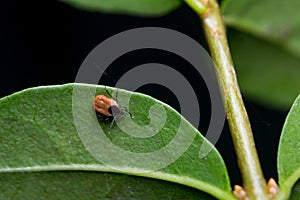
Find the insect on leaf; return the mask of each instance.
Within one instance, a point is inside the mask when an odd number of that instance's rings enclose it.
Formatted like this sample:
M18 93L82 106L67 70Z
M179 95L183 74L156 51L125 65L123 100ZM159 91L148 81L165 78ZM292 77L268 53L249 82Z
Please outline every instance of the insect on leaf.
M110 129L110 121L96 117L93 105L93 100L97 94L105 94L106 87L82 84L68 84L66 85L31 88L0 99L0 199L18 198L27 199L77 199L79 195L86 199L104 198L111 199L146 199L151 196L155 199L166 199L170 198L183 199L233 199L227 172L223 160L215 148L204 158L199 158L199 150L205 139L199 132L178 113L169 106L144 94L134 93L119 89L118 105L124 106L123 97L127 95L131 96L128 108L134 117L132 120L127 113ZM160 125L163 118L159 117L159 109L163 110L165 114L163 126L158 128L154 125ZM156 134L146 137L136 137L154 130ZM144 132L138 132L137 136L132 135L137 128L142 128ZM108 91L112 93L117 89L107 87ZM126 132L122 130L129 130L132 132ZM179 150L180 154L176 154Z

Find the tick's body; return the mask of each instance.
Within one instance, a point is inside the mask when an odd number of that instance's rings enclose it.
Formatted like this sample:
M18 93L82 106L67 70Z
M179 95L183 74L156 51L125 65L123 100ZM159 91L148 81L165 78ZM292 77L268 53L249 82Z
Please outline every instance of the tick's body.
M119 107L118 102L117 104L117 99L115 101L112 97L108 91L106 91L107 93L111 98L109 98L104 95L97 95L94 99L94 108L98 115L108 118L113 118L110 127L112 127L113 123L118 119L122 117L126 112L132 117L131 113L129 112L128 111L126 107ZM116 97L117 98L117 94Z
M97 112L105 117L112 117L118 113L120 113L119 107L116 101L111 98L107 98L107 97L103 95L99 95L94 98L94 108Z

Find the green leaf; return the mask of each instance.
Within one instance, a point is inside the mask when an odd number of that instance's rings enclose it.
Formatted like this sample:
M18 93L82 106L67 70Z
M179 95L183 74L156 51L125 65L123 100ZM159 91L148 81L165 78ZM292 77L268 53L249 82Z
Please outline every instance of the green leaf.
M129 116L125 114L110 130L110 122L102 118L97 119L93 107L93 100L96 94L105 94L106 87L82 84L66 84L68 85L32 88L1 99L0 100L0 174L1 193L6 198L24 194L27 198L49 195L55 199L64 199L66 194L58 189L63 185L71 190L88 190L88 196L98 191L107 198L122 198L126 189L121 189L127 180L137 192L132 192L133 197L148 199L146 190L144 196L139 192L148 188L158 197L186 194L188 199L195 197L191 189L181 194L184 189L164 181L158 184L158 180L151 180L136 177L112 174L107 174L102 172L111 172L159 179L177 183L201 190L220 199L233 199L225 165L219 154L214 147L206 157L200 159L199 150L205 138L172 108L148 96L119 89L118 94L118 102L120 106L125 106L126 95L132 95L128 107L134 118L132 122ZM137 138L121 130L128 129L132 135L141 127L144 131L140 135L153 131L158 133L149 137ZM174 194L172 187L178 188L178 193ZM31 188L32 192L27 193L25 188ZM163 109L165 118L159 115ZM116 197L119 190L125 190ZM112 92L117 90L111 88L107 88ZM166 190L166 194L161 194L162 190ZM163 127L156 127L162 123ZM200 197L207 194L201 193ZM90 178L94 176L98 178Z
M91 11L97 11L115 13L123 14L127 14L141 16L160 16L166 14L171 11L175 9L181 5L181 0L59 0L81 9L85 9Z
M198 190L185 186L168 182L153 179L137 177L119 174L90 172L75 172L46 172L24 173L8 173L0 175L0 181L1 185L0 190L0 199L26 199L30 200L35 199L41 199L54 200L61 199L76 200L80 197L79 199L113 199L200 199L211 200L216 199L211 196Z
M288 197L289 194L292 187L300 177L300 118L300 96L298 96L291 109L288 115L284 125L280 140L278 154L278 171L280 187L280 196L284 197ZM299 188L299 181L295 186L293 192L297 194L297 188ZM299 196L299 190L298 193Z
M300 1L297 0L289 1L289 3L281 0L263 0L255 2L251 0L235 1L231 0L226 2L226 6L224 10L225 20L228 25L237 29L254 35L276 44L279 48L283 48L299 57L300 57L300 25L300 16L298 12L298 8L300 7Z
M242 92L249 98L257 101L269 107L285 110L291 106L293 101L300 92L300 58L291 55L281 49L276 48L275 46L262 40L257 39L251 36L232 30L229 33L229 42L238 78Z
M291 191L291 193L289 199L290 200L299 200L300 198L300 178L294 185Z
M259 102L279 109L286 110L290 107L294 99L300 93L300 30L300 16L298 13L300 2L296 0L287 2L280 0L263 0L259 1L245 0L239 1L230 0L223 3L222 7L224 11L226 24L231 28L239 31L244 34L229 33L230 43L233 53L233 57L238 74L241 87L245 95ZM245 33L254 37L245 36Z

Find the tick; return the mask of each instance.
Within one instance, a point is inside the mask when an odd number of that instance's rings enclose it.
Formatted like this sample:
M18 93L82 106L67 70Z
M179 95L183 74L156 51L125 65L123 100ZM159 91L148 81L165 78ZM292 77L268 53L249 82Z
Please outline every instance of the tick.
M112 119L112 121L110 127L111 129L116 120L120 119L126 113L128 113L129 114L131 118L133 118L131 113L130 113L126 107L122 107L118 105L117 101L118 95L118 90L116 93L116 98L114 99L107 89L106 92L109 97L108 97L104 95L97 95L94 99L94 108L96 112L97 116L106 118L107 119Z

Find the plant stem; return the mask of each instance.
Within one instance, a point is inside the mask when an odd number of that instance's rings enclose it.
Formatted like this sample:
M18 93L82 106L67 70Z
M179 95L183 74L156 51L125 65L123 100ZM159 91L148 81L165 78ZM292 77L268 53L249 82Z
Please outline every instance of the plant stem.
M243 184L248 196L251 200L262 199L269 199L266 190L266 184L263 176L255 146L252 132L246 110L242 98L237 81L236 76L231 57L226 36L224 25L217 3L213 0L202 0L202 2L206 4L207 8L203 14L203 12L199 13L211 53L212 58L215 64L216 72L221 89L228 121L238 160L238 164L243 178Z

